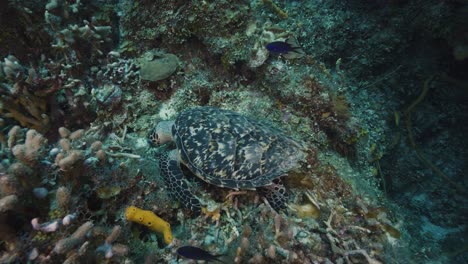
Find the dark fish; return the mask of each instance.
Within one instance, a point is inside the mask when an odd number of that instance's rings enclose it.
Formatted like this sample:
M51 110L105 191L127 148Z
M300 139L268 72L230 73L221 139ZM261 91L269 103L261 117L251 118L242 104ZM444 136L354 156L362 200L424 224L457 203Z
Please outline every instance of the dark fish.
M188 259L197 260L203 260L208 262L213 261L218 261L222 263L226 263L222 261L218 258L222 255L214 255L200 248L191 246L183 246L179 248L178 247L177 252L179 255Z
M266 49L271 53L281 55L287 59L290 59L299 58L305 55L305 53L298 43L296 38L290 37L292 38L289 38L284 41L278 41L272 42L266 45Z

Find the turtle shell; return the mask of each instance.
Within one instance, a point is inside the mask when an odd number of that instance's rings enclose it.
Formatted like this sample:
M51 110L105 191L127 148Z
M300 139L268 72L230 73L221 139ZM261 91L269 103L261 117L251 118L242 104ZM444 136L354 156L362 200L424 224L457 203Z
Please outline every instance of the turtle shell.
M301 150L301 145L277 129L258 121L231 111L210 107L197 107L183 112L178 116L172 129L174 140L179 151L182 163L197 176L208 183L218 186L237 189L250 189L271 184L273 179L280 177L293 168L297 167L298 163L305 155Z

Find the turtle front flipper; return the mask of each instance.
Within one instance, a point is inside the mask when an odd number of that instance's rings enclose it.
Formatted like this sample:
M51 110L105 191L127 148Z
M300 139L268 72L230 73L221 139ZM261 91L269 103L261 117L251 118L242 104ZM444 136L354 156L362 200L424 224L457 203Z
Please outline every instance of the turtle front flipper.
M199 215L201 211L201 206L200 202L190 190L188 185L184 178L184 176L179 164L179 161L177 157L177 152L174 150L169 153L167 152L163 153L160 157L159 166L160 164L161 173L170 195L172 199L174 199L180 202L182 206L191 210L195 215Z
M259 193L264 197L265 197L271 207L278 213L283 210L287 208L288 195L285 188L280 179L275 179L272 185L261 187L258 188Z

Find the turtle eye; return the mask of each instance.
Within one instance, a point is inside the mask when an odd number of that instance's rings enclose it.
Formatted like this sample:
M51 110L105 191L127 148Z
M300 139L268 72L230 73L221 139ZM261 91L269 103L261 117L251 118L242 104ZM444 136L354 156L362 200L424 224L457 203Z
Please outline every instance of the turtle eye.
M148 137L149 144L153 146L158 146L160 145L160 141L159 136L156 130L157 129L152 129L149 134Z

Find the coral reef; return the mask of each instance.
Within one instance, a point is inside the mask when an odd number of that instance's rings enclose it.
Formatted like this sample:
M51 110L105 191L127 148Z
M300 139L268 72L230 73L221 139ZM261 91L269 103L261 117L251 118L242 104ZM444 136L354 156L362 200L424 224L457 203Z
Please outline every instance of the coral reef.
M9 54L1 65L0 73L1 71L7 79L15 81L12 87L9 83L2 83L2 90L0 99L1 105L0 111L4 117L14 119L19 122L22 126L32 128L42 132L48 131L50 119L46 112L46 100L43 95L37 96L39 95L31 93L31 85L36 77L36 73L34 69L30 69L28 72L28 76L24 77L24 68L20 64L17 58Z
M466 258L466 214L460 205L466 204L466 132L467 67L466 1L304 1L178 1L96 1L49 0L45 2L11 0L0 3L0 190L0 263L190 263L194 261L178 259L177 248L189 245L211 252L227 263L417 263L421 262L460 263ZM149 147L146 136L158 121L171 119L189 107L206 105L232 110L278 128L302 144L308 153L300 168L283 177L289 193L287 213L275 213L255 190L232 191L208 185L186 171L187 183L203 204L201 215L196 217L170 198L158 167L158 156L163 150ZM295 37L306 53L298 59L269 53L266 44Z
M51 128L56 128L66 123L71 119L84 118L83 122L88 123L88 116L92 114L91 109L87 107L90 99L87 92L92 89L85 84L87 81L85 77L86 68L103 55L107 48L106 45L111 42L110 36L112 28L107 25L100 26L95 23L83 20L84 13L79 2L73 3L59 1L46 5L43 20L41 24L52 41L48 49L39 49L34 52L34 59L28 62L29 66L22 66L19 59L11 55L6 56L2 64L0 76L2 80L1 105L2 115L16 120L23 126L35 129L43 134ZM16 8L20 13L24 13L27 8L21 10L20 6ZM86 112L87 115L78 116L74 113ZM24 16L32 16L32 14L24 14ZM23 3L27 6L32 3ZM33 8L39 8L36 4ZM78 25L78 21L84 25ZM35 37L34 33L28 32Z
M61 138L54 144L46 147L47 141L43 136L34 130L27 130L24 144L15 143L21 139L21 129L15 127L10 130L9 136L11 159L16 161L7 168L8 175L2 172L2 195L1 204L2 212L10 214L14 211L23 218L30 218L31 241L27 245L16 241L10 242L16 244L2 257L15 259L27 257L18 255L17 251L32 250L28 259L41 262L62 260L67 261L83 261L95 255L94 251L87 251L90 231L97 232L93 236L98 242L103 235L97 230L104 227L97 226L91 221L87 221L87 214L95 214L96 206L91 200L95 199L105 200L115 197L116 193L106 197L100 194L103 189L120 186L116 177L108 178L113 184L106 186L103 179L110 176L114 170L121 170L124 165L117 161L125 157L133 160L139 156L128 153L118 152L104 148L102 142L94 139L93 135L87 135L85 130L81 129L72 132L62 126L58 131ZM128 250L127 246L121 243L114 243L118 236L115 232L111 232L104 245L110 248L103 251L104 258L124 258L127 254ZM5 227L14 228L24 228L28 230L27 223L17 223L1 222ZM83 187L88 186L92 181L96 181L97 185L93 186L92 193L81 193ZM54 244L53 251L48 250L48 243ZM28 208L29 206L35 210L19 210L16 208ZM19 201L16 195L21 195L25 200ZM73 230L67 227L76 228L75 232L68 234ZM102 166L110 166L110 169L102 169ZM88 143L90 148L84 148ZM46 193L53 193L52 197Z

